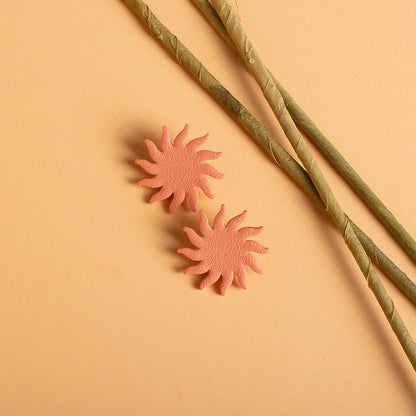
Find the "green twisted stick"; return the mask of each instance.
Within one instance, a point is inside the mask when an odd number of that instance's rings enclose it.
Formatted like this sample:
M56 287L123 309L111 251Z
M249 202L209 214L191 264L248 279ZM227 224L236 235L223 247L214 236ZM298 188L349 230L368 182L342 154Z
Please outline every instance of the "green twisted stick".
M401 269L396 266L394 262L381 251L377 246L350 218L351 224L367 253L375 264L376 263L385 274L416 307L416 286ZM230 37L224 25L218 15L216 11L211 5L208 0L192 0L193 2L228 44L239 54L238 49ZM304 120L304 123L312 123L302 109L297 105L286 91L278 82L270 71L268 71L276 86L280 91L284 99L289 112L298 124L300 124L300 120ZM294 107L288 106L288 102L295 104L296 112L291 111Z
M286 108L283 98L271 78L267 69L254 48L229 4L226 0L211 0L213 5L232 39L238 48L247 66L250 70L261 88L263 93L296 153L309 174L318 192L335 224L344 237L345 242L356 260L370 288L374 294L413 367L416 371L416 345L396 309L392 300L384 287L372 265L371 261L354 231L348 218L342 210L307 145Z
M373 262L379 265L380 268L410 301L416 306L416 286L401 269L396 266L392 260L383 253L377 246L350 218L351 224L365 250ZM269 70L270 76L282 95L288 110L294 120L311 139L315 144L315 137L323 137L328 142L327 149L334 148L333 156L338 152L313 123L305 113L276 79ZM208 0L192 0L195 5L223 38L239 55L240 53L237 47L231 38L216 11L211 5ZM340 166L341 170L348 169L348 164L343 158L339 158L336 164ZM357 185L357 187L365 192L366 185L362 186ZM395 233L399 232L400 227L393 227ZM315 128L307 128L313 125Z
M306 135L323 154L326 158L368 207L388 231L399 243L412 260L416 263L416 242L412 237L365 182L336 148L325 136L284 88L269 70L269 75L284 99L286 107L296 123ZM229 45L238 53L240 52L230 37L223 23L214 9L211 5L208 0L192 0L213 26Z

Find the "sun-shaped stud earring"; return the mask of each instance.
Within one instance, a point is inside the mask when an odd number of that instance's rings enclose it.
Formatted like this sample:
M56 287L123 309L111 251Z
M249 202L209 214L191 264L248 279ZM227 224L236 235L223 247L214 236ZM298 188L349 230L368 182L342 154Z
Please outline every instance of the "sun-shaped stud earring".
M198 249L181 248L177 251L192 260L201 262L186 269L184 274L202 274L209 272L200 285L200 290L215 283L222 277L220 291L223 296L232 283L235 274L237 275L239 284L243 289L247 289L247 277L244 265L248 265L251 269L259 274L263 273L256 260L250 252L267 253L268 249L253 240L247 240L248 237L258 235L264 227L246 227L238 229L247 216L247 210L225 223L225 206L223 205L216 216L211 228L206 213L200 210L200 231L202 236L196 233L192 228L184 227L184 230L192 243Z
M161 140L161 152L151 140L146 139L145 142L150 156L155 163L141 159L136 160L135 163L143 168L146 172L155 176L151 178L146 178L139 181L138 184L152 188L162 188L150 198L150 203L168 198L173 194L169 209L170 213L174 212L178 206L182 204L186 195L189 202L189 206L192 211L196 211L196 207L198 199L198 186L210 199L214 198L210 185L204 174L219 179L223 177L214 167L204 162L207 160L217 159L222 153L205 150L197 151L198 148L208 140L209 135L197 138L185 144L189 129L188 123L184 128L176 137L172 145L169 131L165 125Z

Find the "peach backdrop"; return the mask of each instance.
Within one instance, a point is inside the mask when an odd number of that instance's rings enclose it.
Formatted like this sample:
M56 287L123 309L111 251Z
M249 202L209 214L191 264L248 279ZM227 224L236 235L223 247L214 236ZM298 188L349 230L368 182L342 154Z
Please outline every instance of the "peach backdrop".
M119 0L17 2L0 1L0 102L2 117L0 156L0 331L0 414L5 415L346 415L414 415L416 411L416 376L340 236L327 219L169 55L160 47ZM273 72L412 234L416 236L415 127L416 63L414 49L416 34L416 1L410 0L261 1L238 0L238 10L244 27ZM146 204L152 192L133 184L145 174L131 162L145 155L143 141L147 137L159 141L164 123L176 134L188 121L192 137L212 134L206 148L224 153L213 165L226 175L223 180L212 180L216 200L201 197L198 205L212 217L223 202L228 206L228 218L248 209L247 225L266 227L257 240L271 249L269 255L257 255L265 275L248 274L248 292L233 286L224 298L214 288L198 291L199 277L182 275L183 268L191 263L175 252L187 242L181 227L195 224L197 215L180 208L174 216L166 214L166 204ZM288 146L250 75L189 1L147 0L154 12L272 131L283 145ZM413 277L416 268L328 166L317 156L344 209ZM416 310L389 282L385 282L410 330L416 335Z

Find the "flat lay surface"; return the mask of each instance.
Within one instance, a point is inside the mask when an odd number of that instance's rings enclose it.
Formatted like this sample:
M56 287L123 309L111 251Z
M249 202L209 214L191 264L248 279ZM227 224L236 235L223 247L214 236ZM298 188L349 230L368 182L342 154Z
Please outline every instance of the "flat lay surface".
M49 0L34 5L0 0L0 106L2 114L0 157L0 413L6 415L335 415L414 415L416 411L416 376L338 231L321 208L314 204L153 38L120 0L58 2ZM412 235L416 237L415 124L416 59L412 50L416 36L416 3L410 0L309 2L311 1L230 1L261 57L279 80ZM224 175L222 179L209 178L214 200L199 191L196 209L205 211L211 225L222 204L227 205L226 221L248 210L243 226L265 227L254 239L270 251L266 254L253 254L263 271L262 276L247 268L247 291L234 282L222 297L220 283L198 290L205 276L182 273L195 263L176 251L191 244L182 227L199 228L200 217L183 203L170 215L170 199L148 204L155 190L137 186L136 181L151 177L133 161L149 158L144 139L160 144L163 126L167 126L173 139L189 122L189 140L211 134L201 149L222 153L220 158L208 162ZM190 1L147 0L152 11L269 130L290 153L294 154L251 75ZM414 281L416 267L320 155L313 151L341 206ZM412 334L416 338L416 308L380 273L381 278Z

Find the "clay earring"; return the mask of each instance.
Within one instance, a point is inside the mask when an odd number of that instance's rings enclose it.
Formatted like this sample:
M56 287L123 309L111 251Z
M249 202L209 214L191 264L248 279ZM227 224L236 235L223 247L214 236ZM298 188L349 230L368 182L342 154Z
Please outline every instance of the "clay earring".
M172 145L169 130L164 125L161 141L161 151L150 139L144 140L149 154L154 163L140 158L134 162L155 177L142 179L137 184L152 188L162 188L150 198L150 203L166 199L173 195L169 210L171 214L182 204L187 196L190 209L195 212L198 199L198 187L210 198L214 198L210 185L204 174L219 179L223 177L214 167L204 162L208 160L217 159L222 153L205 150L196 150L208 140L209 134L192 140L187 144L185 143L189 130L189 126L187 123L184 128L176 137Z

